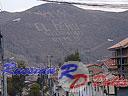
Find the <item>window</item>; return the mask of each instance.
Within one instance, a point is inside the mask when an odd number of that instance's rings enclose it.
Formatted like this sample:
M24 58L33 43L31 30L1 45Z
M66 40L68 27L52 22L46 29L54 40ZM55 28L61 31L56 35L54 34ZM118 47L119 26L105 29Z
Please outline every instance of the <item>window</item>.
M124 70L124 66L122 66L122 70Z

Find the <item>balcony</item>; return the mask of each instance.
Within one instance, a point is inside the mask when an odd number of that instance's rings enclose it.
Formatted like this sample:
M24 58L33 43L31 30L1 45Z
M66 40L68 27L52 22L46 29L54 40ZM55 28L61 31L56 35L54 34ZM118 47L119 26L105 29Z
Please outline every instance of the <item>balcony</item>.
M112 55L111 59L115 59L122 58L128 58L128 55Z
M119 52L112 52L112 58L115 59L113 58L117 59L115 58L122 58L120 57L124 58L128 58L128 52L123 52L122 54Z

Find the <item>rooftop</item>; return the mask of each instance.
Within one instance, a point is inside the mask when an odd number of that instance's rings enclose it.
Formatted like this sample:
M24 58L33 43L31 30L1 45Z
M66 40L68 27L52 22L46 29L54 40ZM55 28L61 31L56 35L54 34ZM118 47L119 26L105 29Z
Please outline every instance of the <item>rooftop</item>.
M117 69L117 65L116 67L115 62L113 59L105 59L103 62L103 64L107 66L109 70L110 69Z
M88 67L97 66L102 66L102 64L87 64L86 66Z
M92 72L93 75L100 74L98 73L103 73L102 65L100 64L87 64L87 67L90 72Z
M118 49L123 47L124 48L128 47L128 38L125 39L114 45L108 48L109 50Z

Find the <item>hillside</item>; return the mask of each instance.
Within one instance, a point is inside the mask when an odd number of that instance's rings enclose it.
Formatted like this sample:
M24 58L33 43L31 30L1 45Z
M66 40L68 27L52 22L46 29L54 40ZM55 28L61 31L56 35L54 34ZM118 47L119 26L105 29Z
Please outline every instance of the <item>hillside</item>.
M2 14L0 17L0 22L2 22L2 31L4 36L4 40L5 44L4 45L6 50L18 55L22 55L29 60L30 63L35 62L35 64L44 63L48 62L47 61L47 56L48 54L53 55L52 61L55 63L63 61L63 57L69 54L78 49L80 51L81 55L82 61L86 63L90 63L102 58L107 57L111 55L107 48L112 45L125 38L128 37L128 12L118 13L104 12L98 11L84 10L71 5L64 4L60 4L50 3L48 4L40 5L32 8L23 12L16 13L12 13L4 12L0 14ZM17 18L21 18L21 20L17 22L11 21ZM107 39L110 38L114 40L114 42L108 42Z

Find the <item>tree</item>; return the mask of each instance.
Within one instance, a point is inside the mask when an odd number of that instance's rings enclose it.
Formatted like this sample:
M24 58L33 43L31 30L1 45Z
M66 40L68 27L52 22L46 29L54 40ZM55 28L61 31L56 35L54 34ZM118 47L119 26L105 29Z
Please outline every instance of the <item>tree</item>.
M40 85L38 83L34 83L31 87L30 89L29 96L41 96L40 89Z
M12 81L13 81L12 77L9 78L8 76L7 81L7 87L9 96L13 96L13 85Z
M11 96L17 96L15 95L19 94L19 96L21 96L22 90L25 84L24 82L25 80L25 75L19 74L21 75L12 75L12 76L10 79L9 77L7 81L8 85L8 94ZM19 68L25 68L25 62L23 61L17 61L18 67Z
M38 75L37 83L40 85L40 90L42 90L43 94L43 95L44 96L44 94L46 94L47 93L49 88L48 89L48 84L49 84L47 80L48 80L48 75L46 74L42 74Z
M40 89L44 88L42 86L43 83L44 85L44 77L43 79L44 75L40 74L38 76L37 82L40 86Z
M70 61L82 61L80 59L80 55L78 51L78 49L76 52L70 55L65 58L65 62Z

